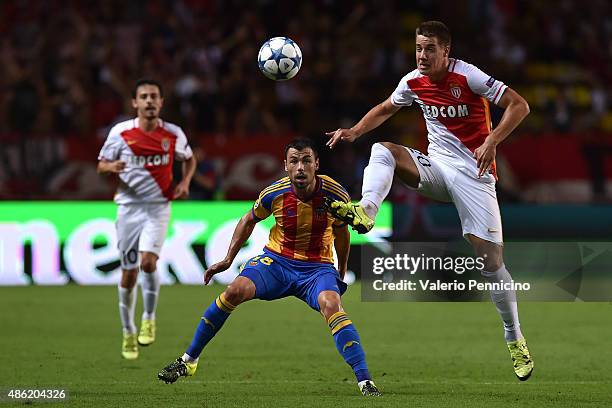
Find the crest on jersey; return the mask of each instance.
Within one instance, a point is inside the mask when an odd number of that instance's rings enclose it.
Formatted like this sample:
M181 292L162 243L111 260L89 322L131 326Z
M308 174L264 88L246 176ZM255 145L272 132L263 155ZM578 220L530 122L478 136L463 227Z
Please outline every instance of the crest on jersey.
M451 84L450 91L453 96L458 99L460 98L461 94L461 88L456 84Z
M161 145L162 149L166 152L169 150L170 146L170 140L167 138L163 138L161 141Z

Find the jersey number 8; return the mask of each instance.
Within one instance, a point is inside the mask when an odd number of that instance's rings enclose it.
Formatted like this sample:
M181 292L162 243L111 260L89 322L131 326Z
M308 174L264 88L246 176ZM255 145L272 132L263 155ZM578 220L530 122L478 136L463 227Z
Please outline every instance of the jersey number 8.
M252 261L256 261L259 260L259 262L267 266L271 265L271 264L273 261L273 259L269 257L263 257L257 256L253 258Z

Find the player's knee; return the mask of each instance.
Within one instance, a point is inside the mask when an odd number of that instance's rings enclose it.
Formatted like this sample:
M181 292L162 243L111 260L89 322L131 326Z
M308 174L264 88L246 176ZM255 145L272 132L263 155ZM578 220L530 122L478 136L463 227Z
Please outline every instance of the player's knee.
M503 264L503 258L501 250L490 246L491 247L486 247L476 251L478 257L482 258L484 266L483 270L493 272L499 270Z
M493 272L497 271L502 267L503 263L504 262L485 262L485 267L483 271L488 271Z
M321 310L322 313L325 317L327 319L336 313L342 310L342 308L340 302L329 302L325 304L325 306Z
M224 292L224 297L228 302L234 306L237 306L245 301L249 299L249 288L243 283L234 281L228 286Z
M378 142L380 143L375 143L372 148L373 153L375 148L375 147L378 149L377 145L390 151L396 161L399 159L402 152L403 147L391 142Z
M342 310L341 302L340 297L337 293L333 292L329 293L323 293L320 295L318 300L321 312L326 319L327 319L334 314Z
M484 262L485 270L488 271L494 272L498 270L502 267L503 263L503 259L500 251L488 251L486 257L484 257Z
M120 286L126 288L131 289L135 287L137 282L137 276L138 270L136 269L132 269L128 270L123 270L121 279L121 283Z
M143 258L142 262L141 263L141 270L146 273L150 273L155 272L156 268L156 261L155 259L147 258Z
M223 294L225 299L226 300L234 306L238 304L241 296L240 294L241 290L240 289L237 285L231 284L225 289L225 290Z
M493 242L482 239L472 234L468 234L468 238L471 243L478 258L482 259L482 263L484 264L483 270L485 271L494 272L500 269L503 264L503 247L500 245Z

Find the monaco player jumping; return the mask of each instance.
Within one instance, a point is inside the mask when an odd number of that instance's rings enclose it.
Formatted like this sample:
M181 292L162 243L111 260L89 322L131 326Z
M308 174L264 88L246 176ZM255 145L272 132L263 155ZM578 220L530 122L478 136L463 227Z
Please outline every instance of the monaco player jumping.
M138 344L145 346L154 343L156 330L155 315L160 286L156 265L165 237L170 214L170 200L186 198L189 192L189 186L195 170L196 163L186 137L180 127L161 120L158 115L163 104L163 91L159 82L149 79L141 79L134 85L132 105L137 110L137 117L117 124L111 129L98 157L98 173L103 174L116 174L119 178L119 186L115 198L118 208L116 225L122 275L119 287L119 307L123 330L122 357L135 360L138 356ZM136 299L135 289L139 268L144 272L141 283L144 308L140 331L137 337L134 319ZM183 178L174 189L172 184L174 159L182 161Z
M449 57L451 38L448 28L441 22L429 21L421 24L416 30L416 56L417 68L403 77L389 98L373 108L354 127L326 133L331 137L326 144L331 148L340 141L351 142L380 125L392 116L402 107L416 103L423 111L428 133L428 155L407 147L387 142L375 143L372 148L369 163L364 172L361 201L358 205L337 201L330 204L330 211L338 218L348 223L361 234L371 230L380 205L390 190L394 173L407 185L424 195L437 200L454 203L460 216L463 234L472 245L477 256L487 259L482 275L489 283L510 282L511 277L504 264L502 252L503 248L502 223L495 190L496 174L495 162L496 148L520 123L529 113L529 105L518 93L474 66L463 61ZM515 290L491 291L491 297L502 319L507 343L518 379L522 381L529 379L534 366L520 328ZM505 109L499 125L492 130L489 109L489 101Z

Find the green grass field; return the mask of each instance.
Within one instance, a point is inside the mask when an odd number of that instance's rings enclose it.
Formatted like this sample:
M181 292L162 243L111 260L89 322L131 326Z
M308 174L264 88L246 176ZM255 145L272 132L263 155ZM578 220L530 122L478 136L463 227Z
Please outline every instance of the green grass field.
M69 400L44 406L121 407L388 407L612 407L612 305L605 303L524 303L520 305L522 325L536 363L534 374L528 382L520 383L514 376L496 312L490 303L360 303L359 286L353 286L344 298L345 307L360 332L372 374L385 395L379 399L365 399L359 395L351 371L337 353L328 329L320 316L294 298L273 302L252 301L240 307L205 351L196 376L167 386L156 379L157 371L184 351L203 311L222 287L163 287L158 312L158 340L154 345L142 349L137 361L123 361L120 356L121 333L115 287L70 287L0 288L0 389L19 388L64 388L69 394ZM0 407L13 406L5 400L0 400Z

